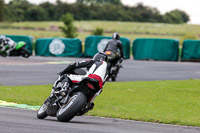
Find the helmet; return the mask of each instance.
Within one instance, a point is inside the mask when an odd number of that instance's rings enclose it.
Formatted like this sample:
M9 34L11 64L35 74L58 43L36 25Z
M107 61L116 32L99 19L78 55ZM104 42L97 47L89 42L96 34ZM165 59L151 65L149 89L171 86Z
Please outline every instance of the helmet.
M5 35L1 35L0 38L0 43L2 43L5 39L6 41L6 36Z
M119 40L120 38L119 34L117 33L113 33L112 38L112 39Z
M98 52L98 53L94 55L93 60L98 61L103 61L107 62L108 60L108 58L106 54L104 53Z

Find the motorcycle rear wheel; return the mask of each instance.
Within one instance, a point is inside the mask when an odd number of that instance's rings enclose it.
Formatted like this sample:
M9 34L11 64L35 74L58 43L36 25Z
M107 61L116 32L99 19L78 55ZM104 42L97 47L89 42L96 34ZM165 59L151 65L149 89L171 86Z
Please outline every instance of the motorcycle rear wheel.
M112 81L116 81L117 75L116 75L112 77Z
M70 98L67 104L64 105L58 110L57 115L57 119L62 122L67 122L71 120L75 115L77 115L78 112L83 108L87 101L87 99L84 93L80 92L77 92L73 94Z
M119 72L120 67L118 66L116 71L115 69L115 71L111 79L113 80L111 81L116 81L117 77L117 76Z

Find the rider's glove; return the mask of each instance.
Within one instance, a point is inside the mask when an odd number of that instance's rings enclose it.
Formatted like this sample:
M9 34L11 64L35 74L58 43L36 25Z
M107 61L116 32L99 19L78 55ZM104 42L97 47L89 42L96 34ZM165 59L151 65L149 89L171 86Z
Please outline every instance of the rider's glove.
M64 75L64 72L62 71L57 74L61 76Z

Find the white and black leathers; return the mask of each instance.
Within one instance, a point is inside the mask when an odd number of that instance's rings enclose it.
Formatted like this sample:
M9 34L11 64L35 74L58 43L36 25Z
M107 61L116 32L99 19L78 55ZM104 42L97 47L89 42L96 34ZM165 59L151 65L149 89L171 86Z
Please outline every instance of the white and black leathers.
M59 74L61 75L69 73L73 70L77 68L81 68L86 67L87 69L87 71L86 75L79 75L69 74L68 76L74 84L75 83L81 81L82 79L86 77L93 78L99 81L99 85L101 89L103 86L103 84L105 80L107 72L107 63L105 61L101 60L83 60L85 61L76 62L71 64L61 72Z
M11 53L9 52L12 51L14 48L15 50L16 44L17 46L16 42L11 39L7 37L2 37L3 36L1 36L0 40L1 38L0 51L6 51L7 54Z

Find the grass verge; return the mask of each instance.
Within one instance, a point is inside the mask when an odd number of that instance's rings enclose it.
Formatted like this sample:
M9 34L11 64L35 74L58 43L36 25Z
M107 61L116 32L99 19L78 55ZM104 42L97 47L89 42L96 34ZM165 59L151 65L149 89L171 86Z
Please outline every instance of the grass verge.
M134 120L174 124L196 126L200 126L200 80L185 80L181 81L147 81L125 82L116 82L114 83L110 82L106 83L102 94L96 98L95 103L95 108L87 114L89 115L109 117L125 119ZM41 105L45 99L49 96L51 89L52 85L38 85L36 86L18 86L14 87L8 86L0 86L0 100L27 104L32 105Z

